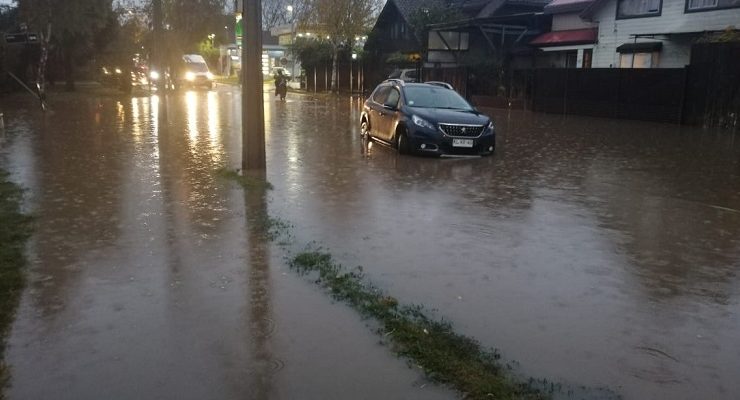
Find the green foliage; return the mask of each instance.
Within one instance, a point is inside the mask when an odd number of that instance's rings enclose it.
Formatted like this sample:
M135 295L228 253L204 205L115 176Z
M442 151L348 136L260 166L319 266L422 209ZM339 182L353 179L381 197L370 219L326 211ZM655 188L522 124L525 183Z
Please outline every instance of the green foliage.
M180 55L194 51L198 48L198 44L211 33L222 32L224 24L224 11L227 0L161 0L163 12L163 28L172 34L166 36L163 46L171 48Z
M412 65L415 61L411 55L399 52L394 52L396 53L392 53L386 57L385 61L387 64L402 65Z
M5 342L13 321L22 290L25 286L26 280L25 272L26 260L24 254L25 244L31 233L31 218L21 212L22 191L14 184L8 180L8 174L0 169L0 228L0 280L0 360L4 357ZM4 362L0 361L0 389L4 388L9 378L9 371ZM0 398L4 397L0 391Z
M697 42L702 43L719 43L736 42L740 42L740 31L734 26L730 26L720 33L707 33L699 39L698 38Z
M427 41L428 27L429 25L460 20L464 19L466 17L456 8L448 8L438 4L431 7L420 8L412 13L409 18L409 24L419 40L426 46Z
M62 1L40 0L17 0L20 22L26 23L31 30L46 34L51 27L51 44L61 52L65 76L68 90L74 89L74 67L90 60L95 54L95 38L100 36L110 21L110 16L113 11L112 0L66 0Z
M293 50L303 66L308 68L312 68L318 65L325 65L332 60L333 52L332 45L328 42L321 40L310 38L302 38L298 37L293 46Z
M218 60L220 56L220 50L212 44L212 39L205 39L199 43L198 48L198 54L202 55L211 69L214 69L218 64Z

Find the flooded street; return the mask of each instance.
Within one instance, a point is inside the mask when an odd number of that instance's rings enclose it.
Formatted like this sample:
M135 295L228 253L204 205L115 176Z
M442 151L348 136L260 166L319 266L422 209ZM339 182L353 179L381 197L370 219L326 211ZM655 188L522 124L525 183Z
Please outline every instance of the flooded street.
M0 101L5 118L0 164L27 191L27 210L36 216L36 230L29 245L30 277L5 354L13 376L8 399L176 398L181 399L457 399L456 392L427 383L421 372L395 357L358 315L288 268L283 248L253 233L251 221L263 210L291 225L295 251L310 243L325 248L347 267L361 265L370 280L404 303L419 304L452 323L456 331L499 349L506 360L515 360L525 374L571 384L612 389L627 399L734 399L740 391L740 183L740 136L672 125L492 110L498 134L496 155L486 158L438 159L398 156L393 149L361 141L358 122L362 99L290 93L285 103L265 94L267 177L275 189L259 197L214 176L215 169L241 165L240 92L225 85L213 91L190 91L163 97L61 94L51 100L52 113L42 116L31 99L19 96Z

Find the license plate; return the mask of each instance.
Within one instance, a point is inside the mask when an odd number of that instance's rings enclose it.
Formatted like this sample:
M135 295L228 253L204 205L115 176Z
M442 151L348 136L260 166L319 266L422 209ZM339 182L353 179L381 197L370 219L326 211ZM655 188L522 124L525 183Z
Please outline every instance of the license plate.
M472 148L475 142L471 139L453 139L452 143L453 147L461 147Z

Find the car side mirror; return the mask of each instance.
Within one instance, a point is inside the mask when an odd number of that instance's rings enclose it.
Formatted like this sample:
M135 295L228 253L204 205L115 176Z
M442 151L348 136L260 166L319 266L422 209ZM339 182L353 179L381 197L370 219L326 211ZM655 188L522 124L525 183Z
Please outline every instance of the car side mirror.
M397 110L396 106L389 104L384 104L383 107L388 110L395 111Z

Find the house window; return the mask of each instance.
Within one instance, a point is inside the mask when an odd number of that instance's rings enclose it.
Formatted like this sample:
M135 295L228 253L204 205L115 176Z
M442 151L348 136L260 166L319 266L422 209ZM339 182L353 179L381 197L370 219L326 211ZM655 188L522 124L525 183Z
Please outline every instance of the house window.
M709 11L719 9L736 8L740 8L740 0L687 0L686 6L686 10L690 12L699 11Z
M469 33L465 32L443 31L429 31L429 41L428 46L429 50L468 50L469 46Z
M658 16L661 14L662 4L662 0L618 0L617 15L617 19L627 18Z
M399 22L399 23L394 24L391 29L391 39L399 39L403 38L405 30L405 28L404 24Z
M576 51L569 51L571 52L566 52L565 57L565 67L568 68L577 68L577 60L578 52Z
M694 10L708 8L716 8L718 4L718 0L689 0L688 5L688 9L690 10Z
M658 63L658 55L657 51L652 53L624 53L620 54L620 68L653 68L657 67Z

